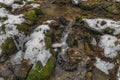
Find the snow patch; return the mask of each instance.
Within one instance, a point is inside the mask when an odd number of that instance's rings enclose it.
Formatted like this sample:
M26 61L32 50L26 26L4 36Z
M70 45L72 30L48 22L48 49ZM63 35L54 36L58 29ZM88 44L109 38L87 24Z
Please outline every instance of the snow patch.
M0 8L0 17L2 17L2 18L7 16L8 12L5 8Z
M101 36L100 42L99 43L99 47L103 48L104 49L104 53L106 57L108 57L112 58L117 56L118 52L119 50L120 52L120 39L117 39L117 37L106 34L106 35Z
M120 0L115 0L116 2L120 2Z
M108 57L112 58L117 56L117 51L119 51L120 49L120 43L119 45L120 41L118 38L117 40L117 37L106 34L106 35L101 36L100 43L99 41L99 46L104 49L104 53L106 57Z
M87 0L71 0L73 4L78 4L83 1L89 1Z
M33 3L31 4L30 5L34 8L36 8L40 6L41 5Z
M106 74L109 74L109 70L113 69L114 68L114 64L112 63L106 62L97 57L96 56L96 60L97 60L95 64L94 65L99 69Z
M109 28L114 29L115 30L113 34L115 35L120 34L120 21L115 21L107 19L95 18L97 19L83 19L84 21L87 25L87 27L100 32L103 32L104 29Z
M0 80L4 80L4 78L0 77Z
M8 19L3 23L5 24L9 24L7 23L12 24L20 24L24 22L25 20L23 18L23 14L17 15L13 15L9 14L7 15Z
M26 46L26 51L25 52L24 59L30 59L30 63L33 64L38 61L41 61L42 65L45 66L47 62L51 55L50 51L48 50L46 50L45 43L44 39L45 37L44 33L48 30L50 29L48 25L43 25L45 24L38 26L30 36L30 40L25 44Z
M0 0L0 3L3 3L7 5L10 5L14 3L14 0Z
M3 42L4 44L4 42L8 37L12 37L14 41L15 42L16 42L16 46L19 45L23 44L21 43L17 44L17 42L15 40L13 36L15 36L15 35L19 37L23 37L24 37L23 33L18 30L17 28L17 24L20 24L24 22L25 21L23 17L23 14L17 15L13 15L8 12L5 8L0 8L0 17L3 17L1 18L6 17L6 20L2 21L1 19L0 23L0 27L5 27L5 32L1 30L0 31L0 46L1 46ZM22 38L22 39L23 40L18 40L18 42L22 41L21 42L25 40ZM0 56L2 51L0 47ZM19 47L18 48L19 50Z
M97 44L97 42L95 38L94 37L91 43L92 45L96 46Z
M12 24L6 24L5 27L6 27L5 30L6 34L9 36L17 35L19 31L16 29L18 27Z

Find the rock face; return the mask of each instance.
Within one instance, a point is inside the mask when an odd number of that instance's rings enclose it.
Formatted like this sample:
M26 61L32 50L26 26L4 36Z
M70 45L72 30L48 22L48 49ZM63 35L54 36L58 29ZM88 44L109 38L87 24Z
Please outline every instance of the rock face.
M0 80L115 80L119 79L119 75L120 73L119 69L120 63L120 23L119 19L120 7L119 8L120 2L117 0L0 0Z

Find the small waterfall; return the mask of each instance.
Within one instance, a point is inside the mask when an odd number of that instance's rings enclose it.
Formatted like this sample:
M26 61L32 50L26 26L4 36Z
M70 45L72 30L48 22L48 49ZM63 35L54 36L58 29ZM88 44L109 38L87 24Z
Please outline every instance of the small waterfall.
M66 42L68 35L68 34L67 32L63 38L62 37L62 41L61 46L62 44L61 48L62 50L61 49L61 54L65 54L66 51L68 47L68 44Z

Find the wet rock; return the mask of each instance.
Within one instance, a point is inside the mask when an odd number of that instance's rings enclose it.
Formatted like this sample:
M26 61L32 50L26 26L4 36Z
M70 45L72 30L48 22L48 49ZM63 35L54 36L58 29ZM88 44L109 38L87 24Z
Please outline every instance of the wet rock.
M17 0L15 0L14 3L17 4L23 4L23 1Z
M9 59L9 56L7 55L3 55L0 59L0 63L2 63Z
M14 73L16 77L16 79L23 80L25 79L27 75L29 70L31 67L32 66L28 65L25 64L24 66L20 65L15 65L15 68Z
M93 76L92 75L92 80L109 80L109 76L106 75L106 74L95 68L94 68L92 72Z
M66 0L56 0L56 2L58 5L62 5L62 6L67 4L68 1Z
M1 76L5 78L11 78L13 74L11 70L9 68L9 63L3 63L5 64L0 64L0 76Z
M56 21L52 21L50 25L50 27L56 30L59 30L60 26L60 24Z
M82 55L84 54L78 50L74 48L68 48L66 54L58 56L58 62L59 64L64 70L69 71L74 71L78 69L78 65L79 67L84 65L85 61L84 60L85 60L85 56ZM84 59L82 58L84 57Z
M64 25L67 25L68 21L69 20L67 20L62 16L61 16L58 18L60 22L61 23Z
M85 51L87 54L88 55L93 55L93 52L90 47L88 43L86 41L85 44Z

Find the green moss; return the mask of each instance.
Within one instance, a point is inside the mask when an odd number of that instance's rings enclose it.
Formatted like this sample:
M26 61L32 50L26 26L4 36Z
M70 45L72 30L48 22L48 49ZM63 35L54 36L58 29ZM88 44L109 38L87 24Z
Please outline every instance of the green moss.
M36 15L40 15L43 14L42 10L40 8L36 8L34 9L36 14Z
M34 22L39 18L37 17L41 17L37 15L42 15L43 13L41 9L39 8L35 8L33 9L32 9L25 13L25 17L29 20L26 21L26 23L30 24Z
M45 41L46 47L47 49L51 48L52 42L51 43L51 38L49 37L45 37Z
M35 69L32 69L29 73L27 79L28 80L48 80L48 78L52 75L55 62L55 58L52 56L48 61L46 65L46 66L43 67L41 63L39 62L36 63Z
M35 64L35 68L30 70L29 74L28 75L27 80L48 80L49 77L53 75L54 71L53 71L55 64L55 54L53 48L52 50L52 45L51 38L47 35L45 38L45 40L46 48L50 50L48 51L50 51L52 55L45 66L43 67L41 63L42 62L38 62Z
M28 30L30 27L28 25L24 24L19 24L21 25L17 25L17 29L22 32L24 32L25 36L26 35L28 34Z
M31 22L35 21L36 17L36 15L35 10L31 10L27 12L26 11L25 15Z
M50 31L49 31L45 33L45 36L51 36L52 32Z
M2 51L2 55L7 54L9 55L10 54L14 53L17 49L15 44L14 43L13 39L9 37L10 38L7 38L3 44L1 46Z

